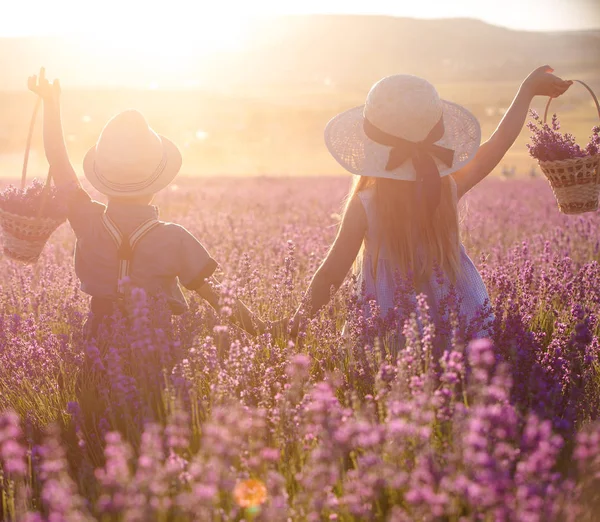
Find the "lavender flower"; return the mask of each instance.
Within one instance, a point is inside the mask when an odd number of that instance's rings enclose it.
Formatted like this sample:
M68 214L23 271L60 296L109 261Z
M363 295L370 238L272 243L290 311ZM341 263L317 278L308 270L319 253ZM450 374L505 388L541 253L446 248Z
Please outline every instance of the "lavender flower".
M82 333L89 306L72 266L73 234L65 227L54 234L35 269L0 259L0 470L0 519L7 520L321 520L532 520L591 521L600 509L598 415L600 347L600 215L565 216L555 212L552 192L543 180L490 180L467 195L468 205L461 214L461 238L489 289L490 301L471 322L460 316L461 300L456 288L444 295L435 311L415 289L411 280L398 275L393 308L385 314L350 276L320 316L303 319L297 340L265 334L252 339L230 323L227 312L219 316L193 293L187 294L190 310L172 319L164 301L130 285L127 303L131 320L116 313L101 339L89 343ZM266 319L275 320L291 314L336 233L332 216L347 189L346 180L326 178L310 180L203 180L201 189L192 184L157 196L163 212L198 235L225 267L223 305L230 307L237 295ZM261 503L240 501L238 484L260 484ZM61 427L44 440L48 425L57 419ZM444 274L435 269L434 280L443 287ZM488 339L471 340L475 333L485 331ZM561 132L556 117L549 130Z
M527 123L527 127L531 132L531 144L527 144L530 155L540 161L555 161L588 156L598 155L600 142L600 128L596 126L592 128L592 134L585 148L581 148L575 141L574 136L568 133L564 134L560 133L560 124L555 113L552 118L551 126L543 122L539 116L534 110L530 110L533 121Z
M67 212L67 194L65 190L60 190L53 185L45 192L45 183L35 178L32 183L23 190L12 185L0 191L0 208L7 212L30 217L37 217L41 207L43 210L42 217L58 219L65 219Z

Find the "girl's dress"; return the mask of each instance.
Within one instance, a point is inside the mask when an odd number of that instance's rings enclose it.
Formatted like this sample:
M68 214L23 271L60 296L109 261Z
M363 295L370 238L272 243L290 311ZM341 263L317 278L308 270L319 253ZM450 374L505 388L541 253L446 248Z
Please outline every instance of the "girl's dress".
M493 317L489 308L489 295L480 274L460 243L461 271L454 286L444 274L434 272L429 279L411 291L409 296L404 294L400 297L404 303L410 302L409 310L402 310L402 324L417 307L417 294L424 294L427 298L431 318L436 326L436 332L445 331L448 335L447 328L441 328L441 324L449 325L446 302L451 291L455 292L455 298L449 300L459 303L459 320L469 338L482 337L489 337L491 333L491 321ZM379 246L377 224L374 200L375 188L371 187L357 194L364 207L368 223L358 278L359 288L365 288L366 296L376 300L382 317L395 307L394 296L396 292L398 280L398 271L384 245ZM367 302L364 309L365 315L370 316L370 307ZM453 183L455 203L457 203L456 187Z

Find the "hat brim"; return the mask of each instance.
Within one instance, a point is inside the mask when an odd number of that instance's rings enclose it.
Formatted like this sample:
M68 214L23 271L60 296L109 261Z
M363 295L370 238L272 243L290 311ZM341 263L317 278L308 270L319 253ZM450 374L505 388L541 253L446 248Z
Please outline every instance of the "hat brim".
M325 142L329 151L340 165L353 174L402 180L414 181L417 177L411 158L394 170L388 171L386 167L389 157L390 147L375 142L368 138L363 130L364 116L364 104L339 114L328 123L325 130ZM468 163L474 156L480 144L481 130L478 120L466 108L442 99L444 130L444 136L435 144L455 150L453 164L448 166L436 158L435 159L441 177L454 173Z
M166 159L165 165L159 176L145 187L133 190L128 189L126 185L122 187L108 186L99 178L95 170L96 152L96 146L92 147L86 154L84 158L83 165L84 175L93 187L101 193L110 197L131 197L155 194L169 185L174 179L180 171L182 164L182 158L181 153L176 145L171 141L162 135L158 135L162 143L163 149Z

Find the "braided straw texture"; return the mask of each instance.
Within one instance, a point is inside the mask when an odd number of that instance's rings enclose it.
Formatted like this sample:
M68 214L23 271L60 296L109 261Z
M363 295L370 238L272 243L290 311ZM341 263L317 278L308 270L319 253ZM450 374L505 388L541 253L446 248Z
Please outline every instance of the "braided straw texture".
M0 223L3 233L3 250L5 255L9 258L27 263L35 263L38 259L49 237L64 221L64 219L28 217L15 214L0 209Z
M557 161L540 161L539 165L551 185L561 213L568 214L578 214L597 210L600 191L600 153L596 155Z
M600 153L596 155L555 161L538 161L539 165L549 181L561 212L567 214L578 214L597 210L600 187ZM576 79L572 81L582 85L591 94L600 119L600 103L592 90L585 82ZM544 114L544 123L547 123L548 111L553 98L549 97Z
M372 124L386 133L417 143L424 139L442 116L445 133L436 145L454 150L454 159L451 166L437 158L433 157L441 177L458 170L472 159L480 146L481 130L478 121L466 108L440 98L434 86L424 79L409 75L393 75L380 80L369 91L366 104L346 111L334 117L327 125L325 131L325 143L333 157L345 169L354 174L410 181L416 180L416 172L411 158L392 171L387 170L391 147L377 143L369 138L363 129L365 118Z
M3 233L3 252L9 258L27 263L36 263L50 235L64 222L66 218L46 218L41 216L48 199L51 177L49 170L38 211L35 217L25 216L5 211L0 208L0 227ZM21 191L25 188L29 155L36 118L43 99L38 97L31 117L25 150L21 181Z

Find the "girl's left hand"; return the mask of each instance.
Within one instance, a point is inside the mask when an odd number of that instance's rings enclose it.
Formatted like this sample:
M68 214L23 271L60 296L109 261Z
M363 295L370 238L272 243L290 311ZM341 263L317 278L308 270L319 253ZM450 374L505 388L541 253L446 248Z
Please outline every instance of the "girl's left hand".
M522 85L532 96L540 95L555 98L563 94L570 86L573 82L569 80L564 80L552 74L554 69L548 65L545 65L534 70L524 81Z

